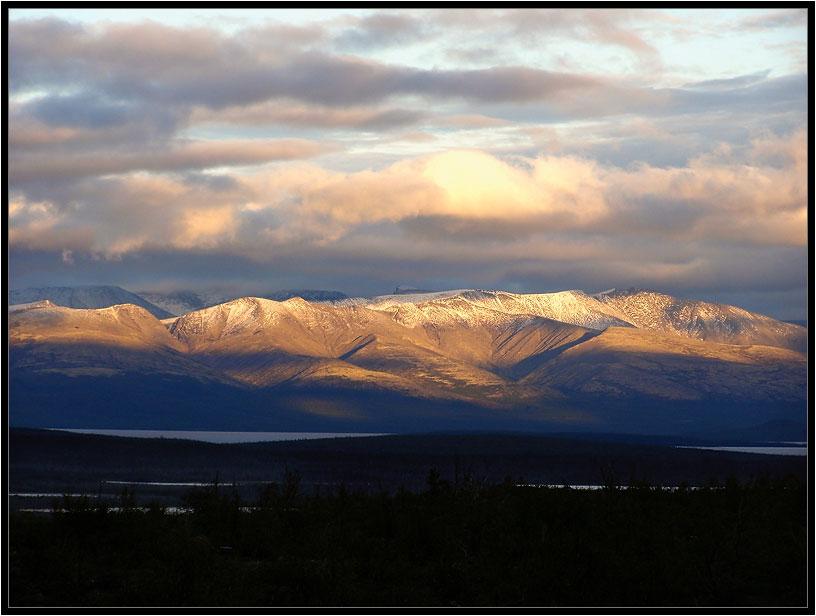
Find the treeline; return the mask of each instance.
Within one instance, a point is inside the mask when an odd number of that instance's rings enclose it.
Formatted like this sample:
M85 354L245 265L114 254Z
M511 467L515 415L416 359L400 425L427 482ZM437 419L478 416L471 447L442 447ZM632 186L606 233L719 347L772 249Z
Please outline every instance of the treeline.
M110 481L151 482L212 482L217 473L223 482L252 483L282 482L286 468L298 468L302 476L301 489L307 493L343 482L351 489L396 492L402 484L415 493L423 489L429 467L438 469L441 476L455 482L457 475L469 474L486 483L500 483L507 475L539 484L603 484L610 475L618 482L643 481L672 487L685 481L692 485L706 485L712 478L721 482L732 475L744 483L753 477L794 475L804 482L807 478L806 456L776 456L679 448L642 443L608 442L530 434L425 434L232 444L218 444L172 439L128 438L28 429L10 429L9 442L10 491L23 493L106 492ZM141 485L137 498L143 503L156 496L168 504L179 504L183 491L149 490ZM255 498L255 486L241 494L244 499Z
M795 477L741 483L734 479L700 488L663 489L640 482L622 490L611 482L602 490L520 487L512 480L489 484L465 476L453 483L430 471L424 490L371 493L340 488L319 495L301 490L299 474L288 472L282 482L264 485L249 503L228 485L190 491L183 497L188 513L170 515L158 501L141 509L127 490L116 503L66 497L55 501L52 514L12 513L9 522L9 600L11 606L733 606L805 606L807 594L807 488Z

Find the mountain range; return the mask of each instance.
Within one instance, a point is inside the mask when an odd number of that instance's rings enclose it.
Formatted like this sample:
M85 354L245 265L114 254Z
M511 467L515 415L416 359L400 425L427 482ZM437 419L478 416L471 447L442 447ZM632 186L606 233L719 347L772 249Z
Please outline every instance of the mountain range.
M772 420L804 428L806 409L807 329L730 306L677 298L656 292L636 289L591 295L578 291L531 295L468 289L433 293L402 292L371 298L322 297L318 302L297 297L281 301L255 297L240 298L159 320L151 311L132 302L96 309L62 307L51 299L9 307L11 424L38 427L105 427L213 429L408 431L439 429L594 430L668 434L746 428Z

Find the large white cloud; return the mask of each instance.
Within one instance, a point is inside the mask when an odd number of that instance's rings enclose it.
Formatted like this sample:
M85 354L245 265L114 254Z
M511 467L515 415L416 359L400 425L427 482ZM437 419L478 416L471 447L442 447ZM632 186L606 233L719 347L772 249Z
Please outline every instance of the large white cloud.
M455 241L490 240L498 257L535 235L568 232L591 243L595 235L656 238L680 244L704 240L759 245L802 246L806 244L807 189L805 167L806 134L797 132L784 139L774 136L759 140L738 155L727 148L701 155L683 168L656 168L643 164L630 168L607 166L569 155L503 160L475 151L454 151L404 160L377 172L336 173L308 163L292 164L247 176L154 177L143 173L74 185L63 197L45 205L16 194L10 214L10 242L76 250L83 247L59 245L67 230L93 240L84 249L113 254L135 250L147 244L186 248L218 246L221 250L263 258L294 242L320 247L337 242L372 225L393 224L407 243L421 237L441 245Z

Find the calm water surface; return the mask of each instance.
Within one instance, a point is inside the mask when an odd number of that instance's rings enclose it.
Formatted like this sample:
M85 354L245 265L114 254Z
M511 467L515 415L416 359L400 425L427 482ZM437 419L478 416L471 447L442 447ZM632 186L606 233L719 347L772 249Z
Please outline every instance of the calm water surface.
M389 433L345 433L323 432L250 432L174 430L142 430L54 428L60 430L78 433L143 438L160 438L193 440L214 443L246 443L253 442L299 440L354 437L385 436ZM779 455L807 455L807 447L805 442L778 443L785 446L718 446L714 447L692 446L677 446L683 448L687 448Z
M375 433L348 433L316 432L243 432L207 431L148 430L89 429L58 428L60 430L78 433L143 438L167 438L193 440L214 443L241 443L271 441L301 440L350 437L382 436L387 434Z
M713 447L681 446L681 448L688 448L709 450L764 454L777 455L786 455L803 456L807 455L807 446L786 446L781 447L773 446L727 446Z

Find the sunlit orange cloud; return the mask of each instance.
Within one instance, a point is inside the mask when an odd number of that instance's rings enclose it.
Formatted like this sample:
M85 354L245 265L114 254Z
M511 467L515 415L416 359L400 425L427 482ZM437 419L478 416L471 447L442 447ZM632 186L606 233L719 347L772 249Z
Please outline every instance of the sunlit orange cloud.
M234 206L222 206L217 208L199 209L190 209L184 212L184 216L177 233L173 236L172 241L176 246L184 248L200 247L206 247L219 241L232 240L235 234L237 223Z
M271 197L266 207L287 210L302 230L312 232L331 242L338 239L356 225L425 216L462 221L492 220L545 226L539 231L607 231L614 234L648 234L687 241L706 237L767 244L804 245L807 237L800 222L806 207L806 177L796 165L782 167L750 165L727 158L698 158L687 167L663 169L643 165L631 169L603 166L591 160L566 156L519 160L517 166L479 152L449 152L400 162L380 172L333 173L306 164L256 178L258 194Z
M623 169L572 156L500 159L479 151L452 151L400 161L382 170L341 173L303 162L246 176L233 175L227 188L214 189L205 183L186 184L185 179L136 173L108 185L108 192L97 196L97 201L72 206L71 219L18 196L11 203L11 243L30 241L35 228L42 244L56 229L77 228L93 231L93 250L116 253L137 250L145 242L184 249L217 247L234 253L264 256L278 243L302 242L319 246L329 245L372 224L399 225L414 238L427 238L431 244L485 238L512 248L533 234L561 232L659 238L672 242L715 240L761 245L802 246L806 244L807 177L802 171L806 141L802 132L781 140L776 137L755 141L747 151L733 152L724 147L694 159L686 167L658 168L645 165Z
M352 225L382 221L394 222L408 217L425 216L453 216L468 219L501 219L520 220L535 215L567 213L578 222L596 219L606 211L598 180L592 174L592 164L569 158L552 158L524 162L534 166L534 170L516 167L484 153L468 151L455 151L398 162L383 171L367 171L350 174L333 173L310 165L288 167L271 174L257 176L252 180L258 194L267 196L267 208L291 208L291 218L297 218L297 224L326 232L331 240L341 237Z

